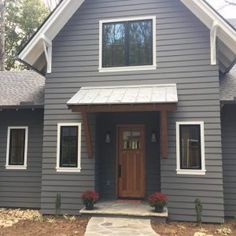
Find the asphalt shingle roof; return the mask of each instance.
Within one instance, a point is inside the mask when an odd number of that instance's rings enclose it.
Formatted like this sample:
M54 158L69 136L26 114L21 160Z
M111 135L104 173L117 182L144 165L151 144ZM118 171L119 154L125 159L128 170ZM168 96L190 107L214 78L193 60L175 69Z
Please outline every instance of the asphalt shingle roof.
M223 101L235 101L236 99L236 65L235 67L231 69L231 71L227 74L225 76L220 82L220 100Z
M44 94L45 78L37 73L32 71L23 71L11 72L4 71L0 73L0 107L7 107L14 106L12 107L25 106L42 106L44 103Z

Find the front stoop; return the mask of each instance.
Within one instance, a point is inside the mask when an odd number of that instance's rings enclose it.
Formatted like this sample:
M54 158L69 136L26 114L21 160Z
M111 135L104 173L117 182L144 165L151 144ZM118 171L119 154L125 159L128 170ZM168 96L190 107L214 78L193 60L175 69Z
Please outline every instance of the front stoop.
M142 219L150 219L154 221L162 223L166 223L168 216L168 210L169 209L165 208L163 213L158 213L154 212L152 208L146 203L122 203L115 201L112 201L108 202L100 202L96 204L94 210L87 210L84 208L80 210L80 214L83 216L88 216L93 217L91 216L102 217L115 217Z

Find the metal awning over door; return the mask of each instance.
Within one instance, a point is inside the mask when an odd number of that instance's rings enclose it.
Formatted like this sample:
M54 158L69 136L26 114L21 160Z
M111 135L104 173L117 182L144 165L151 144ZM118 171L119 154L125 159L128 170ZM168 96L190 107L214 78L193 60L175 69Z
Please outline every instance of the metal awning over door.
M168 112L172 112L176 111L177 102L178 102L177 88L176 84L154 84L150 85L121 86L93 87L81 87L77 93L67 102L68 107L74 112L81 112L82 114L84 128L85 132L88 151L89 157L93 156L91 136L88 121L88 112L135 112L158 111L160 112L160 118L161 122L160 129L161 154L162 158L167 158L168 154Z

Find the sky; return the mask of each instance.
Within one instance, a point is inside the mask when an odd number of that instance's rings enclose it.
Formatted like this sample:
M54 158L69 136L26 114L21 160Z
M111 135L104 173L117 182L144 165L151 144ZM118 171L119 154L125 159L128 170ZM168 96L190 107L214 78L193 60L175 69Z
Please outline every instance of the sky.
M208 2L224 17L229 19L232 18L236 18L236 6L225 3L228 1L223 0L207 0L207 2ZM229 0L229 1L235 3L236 5L236 0Z

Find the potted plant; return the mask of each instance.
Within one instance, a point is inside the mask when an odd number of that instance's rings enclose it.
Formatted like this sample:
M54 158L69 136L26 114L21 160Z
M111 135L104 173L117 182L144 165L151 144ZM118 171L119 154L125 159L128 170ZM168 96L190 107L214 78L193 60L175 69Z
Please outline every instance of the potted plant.
M87 210L92 210L94 209L94 205L97 201L99 197L99 194L97 192L93 191L87 191L83 193L82 196L81 196L86 209Z
M153 194L149 196L148 201L151 207L154 207L155 211L155 212L159 212L159 213L163 212L164 208L167 204L167 196L163 194L160 192L157 192L153 193Z

